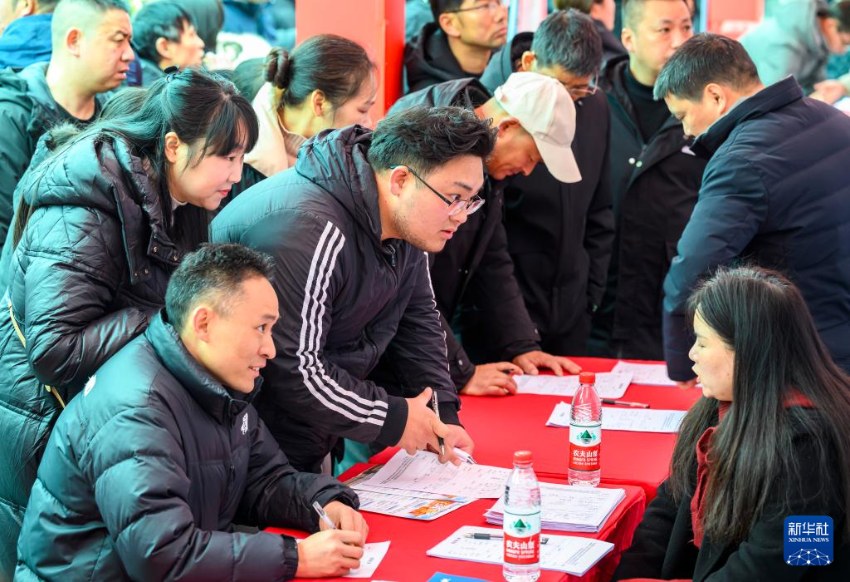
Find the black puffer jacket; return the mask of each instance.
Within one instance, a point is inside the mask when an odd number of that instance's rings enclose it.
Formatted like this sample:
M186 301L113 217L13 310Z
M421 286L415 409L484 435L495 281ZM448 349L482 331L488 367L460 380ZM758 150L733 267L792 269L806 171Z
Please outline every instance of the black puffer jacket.
M408 93L415 92L435 84L457 79L477 76L463 70L449 47L447 37L436 22L430 22L424 25L419 35L405 46L404 59L405 80Z
M0 531L5 569L11 567L18 527L47 437L59 411L57 401L43 386L54 386L65 403L79 392L93 371L146 327L150 317L162 305L168 278L184 253L168 238L158 192L143 168L142 160L131 154L125 141L107 137L79 140L29 174L22 188L24 200L34 208L10 265L9 287L3 301L3 315L0 320L0 465L9 469L0 472ZM24 349L10 315L10 307L27 344Z
M439 391L442 421L457 424L459 402L446 366L446 346L429 280L425 253L396 238L382 242L376 180L366 157L371 141L371 132L357 125L341 130L321 133L301 147L295 166L257 184L234 199L212 222L212 240L239 243L269 253L276 261L274 284L280 303L281 317L273 332L277 354L262 371L267 385L256 406L295 468L315 471L340 437L387 446L399 442L407 420L407 405L403 398L416 396L428 385ZM367 379L382 356L392 364L399 384L392 386Z
M294 539L267 533L234 533L232 525L289 526L317 532L317 517L310 504L317 500L322 506L335 499L357 508L356 495L331 477L295 472L250 403L258 389L246 397L229 392L189 355L172 326L156 316L142 338L133 340L96 372L82 395L74 400L60 418L47 447L25 516L19 546L20 560L15 579L86 580L284 580L294 577L299 561Z
M17 74L10 69L0 72L0 134L2 141L0 148L0 250L4 244L13 212L12 199L14 190L30 163L31 157L42 134L55 125L64 122L81 122L61 109L52 97L45 78L48 63L36 63L25 68ZM104 98L96 96L98 111Z
M551 353L576 355L584 352L592 310L601 303L614 237L614 228L608 162L609 138L609 109L605 95L599 92L576 101L576 130L572 148L583 180L570 184L560 182L541 164L528 176L516 175L505 186L505 225L509 250L528 310L541 335L543 349ZM506 81L524 51L530 50L533 39L533 33L521 33L493 56L480 81L491 91ZM496 355L488 353L489 337L474 332L482 326L470 326L464 329L464 345L478 357L492 361Z
M663 279L675 254L676 244L687 223L696 200L705 162L692 153L681 123L672 116L645 142L638 127L636 113L624 85L628 56L610 60L601 73L600 84L608 98L611 115L609 151L616 235L603 304L595 315L593 335L596 340L618 347L613 351L604 351L601 355L660 360L663 356L661 324L662 317Z
M460 389L473 377L474 364L454 335L450 324L459 316L463 305L470 311L469 320L481 326L478 331L486 336L496 360L509 360L522 353L540 349L538 332L528 313L518 284L514 276L514 267L508 251L503 218L503 181L495 183L487 177L481 195L487 202L460 227L442 251L431 257L431 277L447 340L452 379ZM393 112L419 105L440 106L454 105L473 109L488 100L490 95L484 86L472 77L438 84L401 98L389 112Z

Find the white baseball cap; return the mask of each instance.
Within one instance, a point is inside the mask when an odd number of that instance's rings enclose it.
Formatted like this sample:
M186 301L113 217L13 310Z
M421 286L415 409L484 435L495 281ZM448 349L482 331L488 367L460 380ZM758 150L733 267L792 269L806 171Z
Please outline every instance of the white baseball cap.
M548 170L557 180L567 183L573 183L581 180L581 175L571 148L571 144L575 134L575 107L573 101L565 87L554 78L532 72L515 72L509 76L505 83L495 90L495 97L500 106L511 116L517 119L522 127L531 135Z

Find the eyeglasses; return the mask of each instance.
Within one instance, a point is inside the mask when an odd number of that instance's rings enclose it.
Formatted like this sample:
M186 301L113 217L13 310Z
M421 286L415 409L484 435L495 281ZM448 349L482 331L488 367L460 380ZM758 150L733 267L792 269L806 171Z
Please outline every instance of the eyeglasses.
M460 8L453 10L445 11L449 13L456 13L469 12L486 9L491 14L495 13L505 7L506 3L506 0L491 0L485 3L480 3L468 8Z
M483 206L485 200L477 194L467 200L462 199L459 195L455 195L451 198L446 197L434 188L418 175L413 169L408 166L403 166L416 178L444 202L448 205L448 214L452 216L456 215L465 210L467 215L471 215ZM391 170L401 166L397 165L390 168Z
M598 90L598 73L590 81L587 86L581 87L572 87L565 83L563 85L571 96L575 99L580 99L587 96L594 95Z

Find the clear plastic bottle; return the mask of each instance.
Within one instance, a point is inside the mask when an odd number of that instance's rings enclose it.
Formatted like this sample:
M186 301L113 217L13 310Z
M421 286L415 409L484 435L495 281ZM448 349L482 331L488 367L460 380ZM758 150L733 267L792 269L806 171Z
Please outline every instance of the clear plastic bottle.
M602 408L601 400L595 388L595 374L591 372L582 372L579 379L580 386L573 398L570 419L569 440L568 481L570 485L597 486L600 481L601 470L600 459Z
M505 487L503 533L503 576L507 582L534 582L540 577L540 547L541 507L540 488L532 466L532 453L528 451L516 451L513 458L514 468Z

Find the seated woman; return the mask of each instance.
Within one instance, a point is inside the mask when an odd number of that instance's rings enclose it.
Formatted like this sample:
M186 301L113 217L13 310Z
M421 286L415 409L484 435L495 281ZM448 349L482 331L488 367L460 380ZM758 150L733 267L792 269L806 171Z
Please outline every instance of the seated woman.
M308 139L325 129L340 128L355 124L372 127L370 111L375 102L377 87L374 64L360 45L343 37L326 34L308 38L290 53L283 48L274 48L267 57L263 73L265 81L252 102L258 117L260 131L256 146L246 155L242 181L231 197L266 178L293 166L299 148Z
M150 319L163 305L167 282L184 255L208 239L208 212L216 209L241 174L243 154L256 143L257 121L249 102L222 78L193 69L161 78L151 86L140 109L98 122L60 146L17 186L21 197L13 223L13 253L9 262L0 328L0 491L0 579L11 577L20 522L49 433L63 405L84 389L91 375L111 356L145 330Z
M694 293L690 301L696 341L689 354L702 384L703 397L693 406L683 421L673 456L671 476L658 490L615 574L614 580L638 578L747 581L822 580L850 580L850 549L847 514L850 491L850 433L845 429L850 415L850 379L833 362L819 338L801 294L793 284L777 273L750 266L719 271ZM789 516L829 516L833 519L834 562L827 566L798 566L789 564L783 548L785 537L784 519Z

